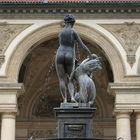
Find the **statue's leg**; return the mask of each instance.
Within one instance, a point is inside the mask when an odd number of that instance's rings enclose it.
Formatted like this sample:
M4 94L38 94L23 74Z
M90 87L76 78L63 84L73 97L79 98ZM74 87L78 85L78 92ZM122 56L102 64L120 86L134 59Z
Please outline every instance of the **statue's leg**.
M66 89L65 80L60 78L59 81L60 90L63 100L64 103L68 102L67 101L67 93Z
M59 84L60 90L63 100L63 102L67 102L67 95L66 82L66 76L64 68L62 64L56 64L57 75L58 75L59 80Z
M67 67L65 67L68 75L70 76L72 72L75 68L75 52L73 51L69 52L68 51L65 55L66 65L65 66Z
M71 102L77 102L74 97L75 90L74 86L75 85L71 82L68 83L68 88L71 98Z
M65 57L66 57L67 61L67 63L66 68L65 66L68 76L67 74L68 78L70 77L72 72L75 68L75 58L73 54L69 53L67 53ZM68 85L68 90L71 97L71 102L76 102L75 97L74 99L75 88L73 83L71 83L73 82L68 80L67 87Z
M72 81L68 81L68 90L71 98L71 102L76 102L75 97L74 99L75 89L73 82ZM73 69L74 68L70 65L71 66L67 66L67 69L70 76L71 74L71 73Z

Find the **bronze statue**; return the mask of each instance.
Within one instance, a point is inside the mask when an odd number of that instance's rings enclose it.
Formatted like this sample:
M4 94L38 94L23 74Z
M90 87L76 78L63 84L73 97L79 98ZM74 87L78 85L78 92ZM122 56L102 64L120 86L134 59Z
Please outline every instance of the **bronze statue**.
M59 36L59 47L56 54L55 64L57 73L59 79L60 91L62 95L63 99L63 102L67 103L67 98L68 88L69 78L72 72L75 68L75 46L78 44L79 47L86 51L90 58L91 54L91 53L84 43L82 41L80 37L77 33L73 28L75 21L75 17L73 15L69 14L64 17L64 21L65 25L63 29L60 31ZM71 95L71 100L74 100L73 95Z

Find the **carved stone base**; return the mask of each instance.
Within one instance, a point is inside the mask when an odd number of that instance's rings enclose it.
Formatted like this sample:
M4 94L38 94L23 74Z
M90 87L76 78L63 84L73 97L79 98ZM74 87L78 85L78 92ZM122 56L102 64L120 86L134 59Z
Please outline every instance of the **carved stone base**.
M54 108L54 109L56 113L57 120L58 126L58 139L65 138L93 138L93 116L96 110L96 108L92 108L88 105L90 104L76 103L61 103L61 104L60 108Z

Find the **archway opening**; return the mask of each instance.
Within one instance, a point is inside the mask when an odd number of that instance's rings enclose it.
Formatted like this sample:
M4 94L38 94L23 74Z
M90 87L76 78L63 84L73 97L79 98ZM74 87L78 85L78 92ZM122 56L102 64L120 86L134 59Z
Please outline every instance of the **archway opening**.
M17 118L17 138L25 138L29 137L33 135L37 138L52 137L56 137L56 122L54 113L53 108L59 106L62 101L61 95L59 91L58 80L55 69L54 61L57 48L58 48L58 40L59 39L55 38L44 42L40 44L36 47L32 46L33 50L28 54L22 65L19 73L18 82L24 83L25 89L25 93L19 97L18 101L19 109L19 114ZM96 115L93 120L95 125L94 133L97 137L110 138L115 138L115 120L112 114L114 101L114 97L113 97L107 93L107 87L109 82L114 82L112 70L110 65L103 50L94 42L90 42L83 39L84 42L91 51L91 52L96 54L101 57L102 57L103 61L103 66L102 70L93 73L93 79L95 83L97 91L96 104L97 108ZM76 48L76 55L79 62L87 56L78 48ZM110 132L111 129L111 134Z

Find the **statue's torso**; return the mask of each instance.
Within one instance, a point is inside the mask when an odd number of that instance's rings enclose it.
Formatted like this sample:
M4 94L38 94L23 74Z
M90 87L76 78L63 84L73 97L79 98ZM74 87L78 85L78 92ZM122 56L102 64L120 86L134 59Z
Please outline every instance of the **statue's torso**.
M64 27L60 32L59 37L59 41L60 47L69 47L73 48L75 43L74 34L74 30L72 28L68 27Z

